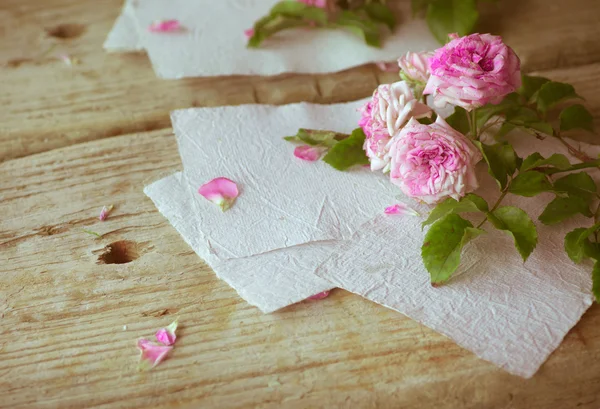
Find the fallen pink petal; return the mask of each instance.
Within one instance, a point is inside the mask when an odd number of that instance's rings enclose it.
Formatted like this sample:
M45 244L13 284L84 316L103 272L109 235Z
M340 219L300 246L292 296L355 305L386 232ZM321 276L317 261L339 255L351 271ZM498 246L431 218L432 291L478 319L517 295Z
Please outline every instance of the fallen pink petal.
M170 32L176 32L182 29L181 23L177 20L173 19L167 20L159 20L152 23L147 29L151 32L161 33Z
M66 65L70 66L79 65L80 61L76 57L72 57L67 54L62 54L58 56L59 59L63 61Z
M108 206L103 206L103 207L100 213L99 218L100 221L105 221L112 210L113 210L114 206L112 205Z
M321 300L328 297L330 294L330 290L326 291L324 291L320 293L314 295L310 297L307 298L310 300Z
M302 145L304 146L299 146L295 148L294 152L294 156L302 160L313 162L318 160L321 156L323 152L322 148L315 147L307 145Z
M203 197L219 206L224 211L228 210L234 203L239 194L238 188L235 182L229 179L223 177L219 177L208 182L201 186L198 191Z
M156 345L145 339L139 339L137 345L138 349L140 349L141 353L140 358L139 369L144 370L153 368L159 364L167 357L168 353L172 350L172 346Z
M399 204L397 204L387 207L384 211L385 214L392 215L401 215L420 216L420 214L414 210L403 203Z
M161 343L169 346L174 344L176 340L176 332L178 324L178 320L176 320L165 328L160 329L156 334L156 339Z
M255 33L254 29L248 29L244 31L244 36L247 38L245 39L250 39L254 34Z

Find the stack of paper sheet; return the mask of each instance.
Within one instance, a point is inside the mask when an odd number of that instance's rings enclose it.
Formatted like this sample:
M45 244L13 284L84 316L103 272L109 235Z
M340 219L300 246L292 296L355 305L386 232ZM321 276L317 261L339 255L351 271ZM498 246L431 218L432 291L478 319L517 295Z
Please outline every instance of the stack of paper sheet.
M146 50L158 77L166 79L175 79L187 77L233 75L275 75L286 72L309 73L320 73L335 72L373 62L394 60L408 51L420 51L434 49L439 45L430 33L423 19L412 19L407 4L400 2L407 10L398 10L399 24L394 33L385 38L384 46L380 49L367 46L361 39L341 30L293 30L281 33L270 39L259 49L246 49L245 30L251 28L256 20L267 14L279 0L128 0L107 39L103 47L110 52L122 52ZM152 33L147 29L155 20L178 19L184 28L179 33ZM301 31L301 41L297 32Z
M303 162L293 156L294 145L282 139L301 128L328 129L347 133L356 127L360 115L356 110L364 101L326 106L303 103L278 107L257 105L179 110L171 115L185 171L153 183L144 191L186 241L239 295L266 314L333 287L340 287L402 313L451 338L466 349L514 374L531 377L592 303L590 267L573 265L563 250L564 235L573 228L590 224L587 219L574 218L569 222L550 227L537 223L540 241L532 256L524 264L508 236L491 228L465 248L460 273L444 286L433 288L419 255L425 232L421 230L422 217L383 215L384 208L400 201L407 203L423 215L429 209L408 199L381 174L360 166L347 172L336 171L323 162ZM238 183L240 194L233 208L224 212L197 193L199 186L216 177L226 177ZM521 157L538 150L544 155L558 152L568 154L562 145L547 139L543 144L529 135L515 135L512 142ZM521 207L536 219L552 195L529 198L509 195L505 203ZM497 187L483 167L478 171L482 187L476 192L491 201L498 196ZM591 156L598 153L598 148L588 147Z

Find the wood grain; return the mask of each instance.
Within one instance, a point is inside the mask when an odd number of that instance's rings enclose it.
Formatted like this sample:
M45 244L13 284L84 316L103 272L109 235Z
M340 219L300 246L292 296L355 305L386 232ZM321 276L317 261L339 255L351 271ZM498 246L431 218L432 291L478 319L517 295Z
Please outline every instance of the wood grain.
M267 316L245 303L196 256L142 193L143 185L179 169L180 164L174 136L167 129L104 139L11 161L0 164L0 402L2 408L132 408L136 407L253 408L442 408L597 409L600 405L600 306L594 305L534 378L526 381L508 374L455 345L452 341L397 313L338 289L323 302L305 302ZM151 372L137 373L136 338L153 336L154 332L177 317L181 320L180 338L170 358ZM96 264L106 245L125 240L136 243L138 258L127 264ZM96 219L102 205L115 204L115 209L106 222ZM101 239L83 232L83 228L98 232Z
M0 161L45 151L81 142L130 133L169 127L168 112L173 109L200 106L233 105L258 102L276 104L304 101L329 103L347 101L368 96L380 80L386 80L374 66L366 66L330 75L286 75L275 77L227 77L165 81L156 79L145 54L109 55L102 50L102 44L120 10L122 0L97 0L93 2L76 2L69 0L45 0L42 4L34 0L3 0L0 9ZM600 2L593 0L552 1L542 0L504 0L495 5L485 5L479 31L502 34L521 56L525 71L547 70L600 62L600 23ZM81 65L69 67L55 57L61 53L66 53L80 59ZM60 30L66 26L79 26L82 30Z

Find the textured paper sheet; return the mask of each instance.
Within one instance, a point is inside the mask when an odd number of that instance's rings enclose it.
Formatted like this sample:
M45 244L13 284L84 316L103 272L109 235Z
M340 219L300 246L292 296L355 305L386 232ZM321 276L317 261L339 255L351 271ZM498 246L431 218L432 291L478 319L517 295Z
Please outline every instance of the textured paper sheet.
M144 49L138 32L137 25L134 18L132 1L126 1L123 7L121 14L117 19L112 29L104 43L103 48L110 52L131 52L140 51Z
M357 36L338 30L292 30L281 33L266 42L263 48L255 50L247 49L243 31L252 27L255 21L266 14L278 0L140 0L129 4L136 8L132 14L126 9L110 35L109 50L124 49L129 44L137 44L137 31L129 29L133 15L139 29L140 40L151 58L156 73L160 78L171 79L200 76L239 75L275 75L286 72L313 73L335 72L372 62L393 60L408 51L422 51L439 47L423 19L412 19L409 12L404 13L395 32L386 37L383 49L368 47ZM146 29L152 21L172 18L180 20L187 30L182 33L163 34L151 33ZM122 37L122 46L117 43Z
M163 214L195 252L209 264L219 278L228 283L248 303L257 307L264 313L269 313L303 300L310 296L333 288L330 283L314 275L313 271L318 264L327 258L335 246L335 242L320 242L267 253L258 256L222 261L210 253L203 233L199 228L199 215L193 200L195 192L189 188L189 184L184 182L185 178L182 173L177 173L145 187L144 192L154 203L159 211Z
M397 218L379 216L361 227L349 241L343 243L315 273L336 285L382 305L398 311L451 338L466 349L514 374L524 377L531 377L593 302L591 294L591 266L578 266L569 260L563 249L564 235L574 228L591 225L591 219L578 217L557 226L548 227L536 222L540 243L527 261L523 263L510 238L485 224L488 234L480 236L465 248L460 273L444 286L433 288L420 257L420 249L425 233L420 227L421 220L409 217ZM556 152L567 153L561 144L548 139L543 142L525 134L514 137L516 151L522 156L538 150L546 157ZM534 199L508 195L504 204L520 206L536 219L553 195L545 194ZM481 184L487 188L477 191L492 204L499 195L494 182L482 167L479 172ZM589 147L588 153L593 157L600 151L597 147ZM480 216L472 220L480 222Z
M241 193L235 205L224 213L216 206L199 195L193 195L197 207L199 228L204 234L212 253L222 259L245 257L315 241L349 238L359 226L396 202L400 192L384 175L361 167L345 172L337 171L322 161L308 162L293 157L294 144L283 140L283 136L295 134L299 128L326 129L349 133L355 128L359 117L357 109L363 102L323 106L304 103L281 106L254 105L180 110L172 112L172 120L186 176L194 190L216 177L226 177L238 183Z

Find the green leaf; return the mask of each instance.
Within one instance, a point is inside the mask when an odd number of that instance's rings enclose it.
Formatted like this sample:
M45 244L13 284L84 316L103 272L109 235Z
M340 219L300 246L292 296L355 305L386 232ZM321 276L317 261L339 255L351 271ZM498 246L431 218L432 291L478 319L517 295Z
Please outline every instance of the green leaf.
M334 24L344 28L363 39L369 46L380 48L381 44L380 33L378 24L352 11L345 10L340 12Z
M548 179L547 175L543 173L535 171L527 171L518 174L512 181L508 191L513 194L528 197L532 197L544 192L552 191L552 185Z
M517 92L524 97L525 101L530 101L531 99L539 90L545 83L550 82L550 80L546 78L536 76L522 75L522 86Z
M569 84L551 81L546 83L541 86L537 94L536 99L539 109L544 113L559 103L566 100L577 98L581 98L575 91L574 87Z
M505 206L497 209L492 213L488 214L488 219L497 229L505 231L513 237L516 248L525 262L536 246L538 237L536 229L534 224L526 213L520 208L509 206Z
M472 33L478 20L479 16L477 9L476 0L432 0L429 5L427 10L426 19L431 32L442 45L447 42L449 33L457 33L462 36Z
M582 262L585 257L589 257L596 260L600 259L600 250L598 247L598 243L593 243L588 239L590 235L597 231L600 227L600 222L588 228L577 228L567 234L565 237L564 247L567 254L572 261L578 264Z
M584 228L577 228L570 232L565 236L564 247L567 254L572 261L578 264L582 261L585 255L584 249L583 242L589 236L588 229Z
M553 168L560 170L564 170L569 169L571 165L568 159L565 155L559 154L552 154L549 158L545 159L539 153L535 152L524 160L520 168L520 171L523 172L531 169L544 167Z
M499 143L492 145L486 145L474 140L474 143L478 146L484 157L484 158L488 165L488 173L496 179L502 191L506 186L508 180L508 176L512 176L517 168L517 156L511 145Z
M370 18L375 21L379 22L386 25L390 30L394 29L396 25L396 19L392 11L385 5L381 3L369 3L364 6L364 9Z
M426 221L422 223L422 228L450 214L454 214L470 212L488 212L488 205L486 201L478 195L473 194L469 194L458 201L452 198L448 198L436 206L430 213Z
M288 29L302 27L310 27L310 22L309 22L294 18L288 18L278 15L272 16L270 15L258 21L254 27L254 33L248 41L247 47L252 48L257 48L268 38L281 31Z
M514 93L511 93L504 98L499 104L488 104L482 107L476 109L476 115L477 129L481 130L481 129L493 116L501 114L511 109L514 109L519 102L518 99L518 94Z
M472 223L455 214L450 214L435 222L428 231L421 249L421 253L424 265L430 274L432 284L438 284L448 280L458 267L460 263L460 253L465 244L484 231L473 227Z
M569 196L578 196L584 199L588 202L594 197L597 191L597 188L595 183L588 173L584 172L580 172L576 173L572 173L559 179L554 182L554 190L561 192L565 192L569 194Z
M600 261L596 261L593 268L592 273L592 292L596 298L596 302L600 303Z
M356 128L348 138L339 142L332 147L322 160L336 169L341 171L349 168L355 165L365 165L370 163L363 149L363 145L365 140L365 134L361 128Z
M326 11L321 8L307 5L301 2L296 2L285 1L275 4L270 12L271 16L279 16L291 18L302 19L318 23L322 25L326 25L328 21L328 16Z
M494 139L498 141L502 141L506 135L516 128L516 126L508 122L504 122L501 126L497 133L494 135Z
M337 138L342 135L332 131L322 130L314 130L301 128L296 135L292 136L284 137L284 141L285 140L292 142L301 143L305 143L312 146L323 146L330 147L334 146L337 142Z
M592 213L590 212L587 200L584 199L578 196L571 196L567 197L557 197L549 203L542 213L539 217L538 220L547 225L552 225L560 222L577 214L581 214L587 217L592 217Z
M560 115L560 131L568 131L574 129L583 129L594 133L593 121L593 117L589 111L581 104L577 104L568 107L563 110Z
M470 128L468 116L468 112L464 108L456 106L453 114L446 118L446 122L453 128L466 136L470 132Z

